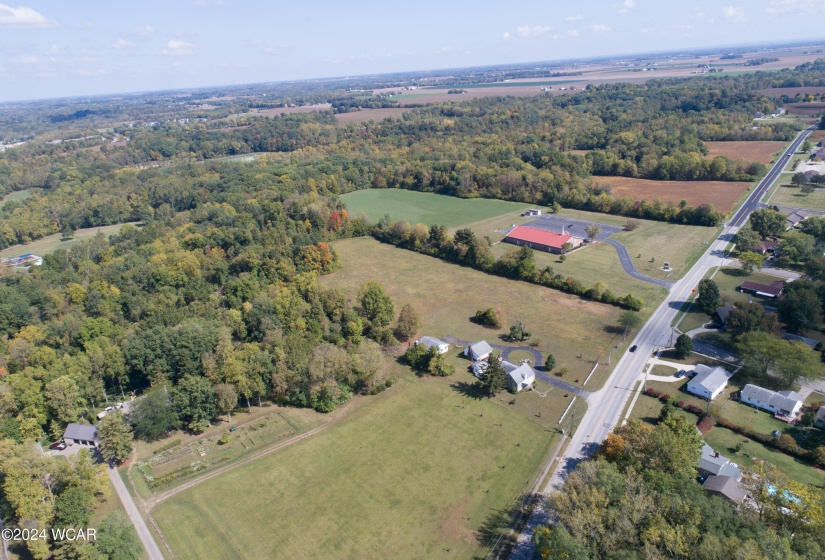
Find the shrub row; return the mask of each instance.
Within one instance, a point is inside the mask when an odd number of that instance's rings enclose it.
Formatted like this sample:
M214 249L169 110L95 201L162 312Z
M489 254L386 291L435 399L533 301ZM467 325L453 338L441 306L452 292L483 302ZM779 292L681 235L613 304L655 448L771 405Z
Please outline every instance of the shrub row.
M153 454L158 454L173 448L181 444L182 440L180 439L175 439L159 447L153 451Z
M532 250L526 248L514 258L506 255L497 260L489 254L490 239L477 239L472 230L458 230L454 239L449 239L442 232L436 239L432 234L437 231L447 232L442 226L432 226L429 230L421 224L417 224L413 230L407 222L398 222L390 226L386 223L380 223L372 229L372 236L380 241L417 252L480 270L486 273L536 284L588 299L635 311L640 311L644 304L644 300L633 295L617 296L601 282L589 288L577 279L554 273L550 266L539 271L533 259ZM420 230L421 237L416 236Z
M814 465L819 464L825 465L825 457L820 457L815 452L807 450L799 446L794 438L786 433L777 438L771 435L758 432L747 426L741 426L721 416L715 419L711 419L715 424L728 429L748 438L759 442L766 446L780 451ZM673 405L697 415L701 418L697 426L703 435L712 428L713 424L704 431L701 423L708 417L702 409L691 404L684 405L683 401L675 402L670 401ZM666 403L670 400L670 396L649 387L645 393Z

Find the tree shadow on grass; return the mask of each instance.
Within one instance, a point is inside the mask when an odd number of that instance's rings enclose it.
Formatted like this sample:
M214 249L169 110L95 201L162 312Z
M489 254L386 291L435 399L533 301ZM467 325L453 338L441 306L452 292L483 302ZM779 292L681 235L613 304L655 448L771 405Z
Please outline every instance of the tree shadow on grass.
M740 268L722 268L719 273L733 277L746 277L751 275L745 270Z
M476 532L477 539L482 551L473 558L481 560L488 558L491 551L495 546L495 558L509 558L519 533L509 531L519 513L526 515L527 511L523 508L524 504L531 504L534 498L540 500L541 496L528 494L520 497L503 509L492 510Z
M451 388L457 392L465 396L473 399L480 400L487 397L487 395L485 391L477 385L461 381L451 384Z

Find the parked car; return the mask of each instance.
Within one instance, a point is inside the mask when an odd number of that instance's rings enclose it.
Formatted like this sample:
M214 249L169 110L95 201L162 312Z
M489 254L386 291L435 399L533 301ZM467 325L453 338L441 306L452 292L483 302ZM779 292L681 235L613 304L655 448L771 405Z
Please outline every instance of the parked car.
M679 370L675 375L676 378L681 378L685 376L686 372L684 369L683 370Z
M63 450L66 448L66 444L62 441L58 441L53 443L49 446L49 449L56 450L61 451L59 450Z
M631 353L636 351L638 347L636 346L638 345L634 345L630 347L629 352L631 352Z

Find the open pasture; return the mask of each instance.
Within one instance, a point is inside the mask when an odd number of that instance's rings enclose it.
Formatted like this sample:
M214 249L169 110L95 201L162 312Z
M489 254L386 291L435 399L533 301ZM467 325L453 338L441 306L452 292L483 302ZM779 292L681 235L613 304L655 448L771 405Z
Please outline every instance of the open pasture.
M729 212L742 195L749 187L751 183L743 182L709 181L663 181L614 176L593 177L597 183L603 186L609 186L613 196L617 198L628 196L637 201L644 201L651 202L658 200L664 203L672 203L678 205L683 199L691 206L697 206L701 204L713 204L714 208L725 213Z
M392 117L399 117L411 109L407 108L401 108L389 107L391 108L367 109L362 109L359 111L355 111L344 113L339 113L335 114L335 119L339 122L343 123L358 122L363 122L371 120L380 121Z
M66 240L62 240L62 234L59 233L44 237L26 244L14 245L0 251L0 257L12 257L27 253L31 253L42 256L52 253L59 249L68 249L84 240L91 239L99 232L107 236L116 234L122 228L124 224L114 224L116 225L104 226L96 228L77 229L72 239Z
M372 240L363 238L337 241L333 246L343 265L340 270L321 279L322 284L343 290L348 296L355 297L362 283L372 280L380 282L396 304L396 311L405 303L411 303L423 319L420 333L440 337L451 335L464 340L487 340L498 344L513 322L522 321L532 334L530 341L545 357L549 352L555 356L558 369L567 368L568 372L562 379L570 382L583 381L593 367L593 361L600 357L604 358L616 334L607 327L616 325L622 310L616 307L592 302L547 288L494 276ZM502 329L490 329L470 321L477 311L491 307L501 309L506 319ZM606 376L611 367L601 364L597 376ZM587 389L594 390L599 386L594 377Z
M545 456L558 437L535 422L508 410L509 395L503 395L501 401L475 398L464 386L463 380L407 377L365 406L358 407L333 428L173 496L151 511L178 558L453 558L467 558L488 553L486 546L510 520L509 506L532 483Z
M772 162L776 153L784 149L787 144L781 141L727 141L723 142L704 142L708 150L708 157L724 156L735 161L741 158L750 162L759 162L767 165Z
M800 187L795 186L788 184L782 184L776 188L768 203L772 205L783 206L825 211L825 188L816 188L813 193L808 194L804 194Z
M340 197L352 216L366 216L371 223L375 223L388 213L391 221L406 220L411 224L422 223L428 225L441 225L449 227L456 227L508 213L520 213L531 206L527 204L490 199L463 199L451 196L398 189L366 189L348 193Z

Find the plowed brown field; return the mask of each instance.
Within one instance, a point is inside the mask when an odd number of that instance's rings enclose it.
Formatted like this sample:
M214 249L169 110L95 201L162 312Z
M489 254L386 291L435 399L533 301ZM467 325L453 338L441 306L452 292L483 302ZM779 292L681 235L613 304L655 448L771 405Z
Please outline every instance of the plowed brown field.
M594 177L595 181L602 185L610 185L613 196L618 198L628 196L635 200L652 202L658 200L667 203L678 204L685 199L690 206L697 206L704 203L712 204L719 211L727 213L750 185L746 182L702 181L659 181L615 176L611 177Z
M709 151L708 157L714 157L720 155L727 157L733 160L744 159L750 162L760 162L764 164L771 163L773 155L781 150L786 146L786 142L776 141L729 141L725 142L704 142Z

